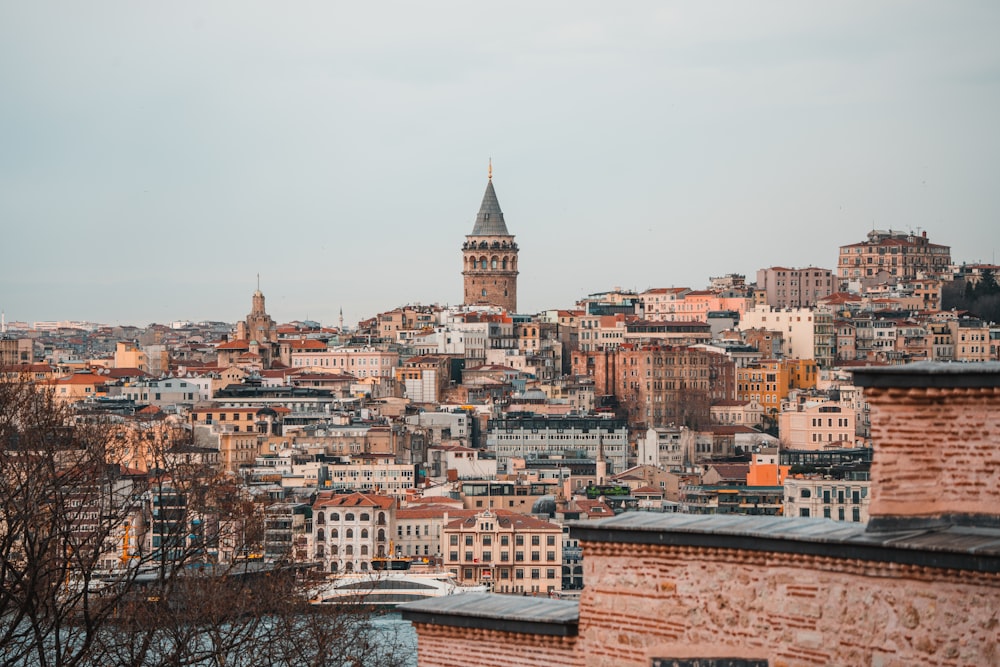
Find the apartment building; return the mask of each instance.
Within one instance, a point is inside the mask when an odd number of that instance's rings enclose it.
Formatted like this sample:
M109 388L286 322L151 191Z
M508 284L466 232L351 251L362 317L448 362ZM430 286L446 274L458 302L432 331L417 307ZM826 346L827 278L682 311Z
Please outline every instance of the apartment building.
M789 268L781 266L759 269L757 273L757 289L763 293L766 304L771 307L780 309L791 308L807 308L816 306L820 300L831 295L835 291L834 276L832 270L815 267Z
M309 537L309 552L313 559L321 563L323 571L332 573L343 572L362 572L371 571L371 558L389 555L390 542L395 531L395 520L396 500L388 496L357 493L341 494L324 492L319 494L312 507L313 520Z
M445 567L463 584L490 584L494 591L502 593L539 593L548 594L562 590L563 532L560 525L531 516L504 511L486 509L472 516L451 520L444 527L442 532Z
M926 231L919 235L890 229L870 231L865 241L840 247L837 274L841 284L855 283L861 286L867 286L883 282L895 282L947 274L951 262L950 247L929 242Z
M856 419L853 411L831 401L808 401L790 406L777 417L782 447L799 450L818 450L832 448L838 449L853 446L856 435Z

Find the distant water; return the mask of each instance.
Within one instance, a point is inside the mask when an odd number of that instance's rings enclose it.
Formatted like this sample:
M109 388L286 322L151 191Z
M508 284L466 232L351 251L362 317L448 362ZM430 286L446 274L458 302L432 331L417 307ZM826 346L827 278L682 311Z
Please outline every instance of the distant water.
M375 627L389 636L398 638L407 653L407 666L412 667L417 667L417 635L415 629L410 621L404 620L399 612L389 612L384 615L375 617L372 622Z

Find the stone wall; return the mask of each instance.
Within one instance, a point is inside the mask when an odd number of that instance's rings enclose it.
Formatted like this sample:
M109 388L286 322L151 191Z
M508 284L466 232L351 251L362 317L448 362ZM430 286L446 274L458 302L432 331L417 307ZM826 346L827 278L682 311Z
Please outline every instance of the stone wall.
M998 515L1000 506L1000 387L867 387L865 395L871 406L872 438L876 448L876 461L872 468L872 496L869 515L874 519L884 517L933 517L953 515Z
M656 657L730 657L768 659L771 667L791 667L801 665L879 665L885 667L919 665L1000 665L1000 577L931 568L793 554L726 549L609 543L584 543L586 588L580 606L579 665L598 667L649 667Z
M419 638L418 647L418 659L420 667L468 667L474 665L497 667L577 667L581 664L576 651L577 636L564 637L507 632L481 628L466 628L420 623L414 623Z

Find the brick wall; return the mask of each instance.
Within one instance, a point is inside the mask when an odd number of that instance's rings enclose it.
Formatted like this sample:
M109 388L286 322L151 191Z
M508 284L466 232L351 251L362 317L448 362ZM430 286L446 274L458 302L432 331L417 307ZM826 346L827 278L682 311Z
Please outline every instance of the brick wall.
M584 543L586 586L580 604L579 664L595 667L648 667L654 657L713 657L768 658L772 667L807 665L987 665L1000 663L1000 578L996 575L977 575L976 579L955 571L802 555L739 550L610 543Z
M418 659L420 667L467 667L474 665L497 667L576 667L580 665L575 648L578 637L562 637L505 632L480 628L462 628L420 623L414 623L419 638L418 647Z
M867 387L864 393L871 406L872 439L877 449L872 471L871 517L931 517L951 514L996 515L1000 509L1000 399L1000 387L963 387L941 388L929 387L895 388Z

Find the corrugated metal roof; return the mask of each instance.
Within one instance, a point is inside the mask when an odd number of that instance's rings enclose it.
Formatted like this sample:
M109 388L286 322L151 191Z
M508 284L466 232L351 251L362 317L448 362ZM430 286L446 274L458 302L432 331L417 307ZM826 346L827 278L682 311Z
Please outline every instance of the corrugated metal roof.
M399 610L403 612L418 612L428 614L498 619L530 623L552 623L557 624L576 623L579 618L579 604L575 601L486 593L465 593L445 596L400 605Z
M934 528L868 532L866 524L835 521L829 519L730 515L664 514L633 512L595 521L569 523L573 528L588 531L588 538L600 541L619 541L623 533L664 533L664 539L654 540L661 543L670 543L665 534L731 537L733 548L745 548L741 542L748 539L770 541L798 542L811 545L822 544L863 547L880 547L886 550L946 553L1000 559L1000 528L987 527L949 526ZM608 540L601 539L595 531L605 531ZM881 560L892 560L884 550ZM999 561L986 569L997 569ZM759 549L766 545L757 541Z

